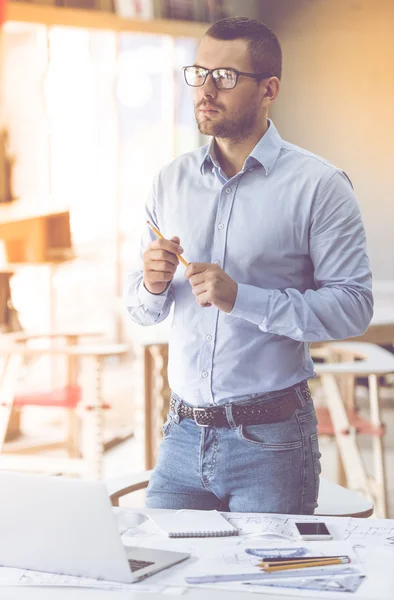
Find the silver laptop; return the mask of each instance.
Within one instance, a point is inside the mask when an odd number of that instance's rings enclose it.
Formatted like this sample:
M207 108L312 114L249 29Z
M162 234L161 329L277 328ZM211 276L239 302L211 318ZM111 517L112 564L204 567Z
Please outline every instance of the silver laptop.
M0 565L19 568L128 583L139 581L188 558L190 554L142 548L127 548L123 545L106 487L103 483L58 477L53 477L0 471Z

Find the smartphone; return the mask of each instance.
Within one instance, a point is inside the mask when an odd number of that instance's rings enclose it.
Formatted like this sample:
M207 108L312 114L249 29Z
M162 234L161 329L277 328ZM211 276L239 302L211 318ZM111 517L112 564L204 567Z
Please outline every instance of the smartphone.
M301 539L306 541L323 540L331 540L333 536L328 529L325 523L321 522L296 522L295 526Z

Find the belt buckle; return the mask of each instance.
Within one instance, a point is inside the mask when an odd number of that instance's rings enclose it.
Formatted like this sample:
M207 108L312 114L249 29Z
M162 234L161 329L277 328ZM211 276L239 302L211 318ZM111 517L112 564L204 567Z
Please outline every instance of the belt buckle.
M210 427L210 424L206 423L200 423L197 417L197 414L202 412L203 414L207 414L206 409L198 407L193 407L193 416L195 421L198 426L203 427Z

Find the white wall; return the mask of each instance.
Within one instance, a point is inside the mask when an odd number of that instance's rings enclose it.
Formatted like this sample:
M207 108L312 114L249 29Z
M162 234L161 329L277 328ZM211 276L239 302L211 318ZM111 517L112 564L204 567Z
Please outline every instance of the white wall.
M352 180L360 203L367 232L369 251L374 278L382 280L394 279L394 0L277 0L261 11L260 18L274 28L281 42L284 56L284 67L281 93L272 111L272 116L282 136L286 139L321 155L346 171Z

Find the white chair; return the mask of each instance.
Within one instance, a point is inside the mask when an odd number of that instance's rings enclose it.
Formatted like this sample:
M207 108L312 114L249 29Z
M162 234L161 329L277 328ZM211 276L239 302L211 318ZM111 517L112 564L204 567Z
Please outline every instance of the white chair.
M319 505L315 515L330 516L358 517L363 518L370 517L375 509L372 502L353 491L345 488L322 477L320 479L320 488L318 501ZM147 487L153 470L149 470L136 475L128 475L105 481L113 507L114 506L119 506L119 499L127 494L132 493Z

